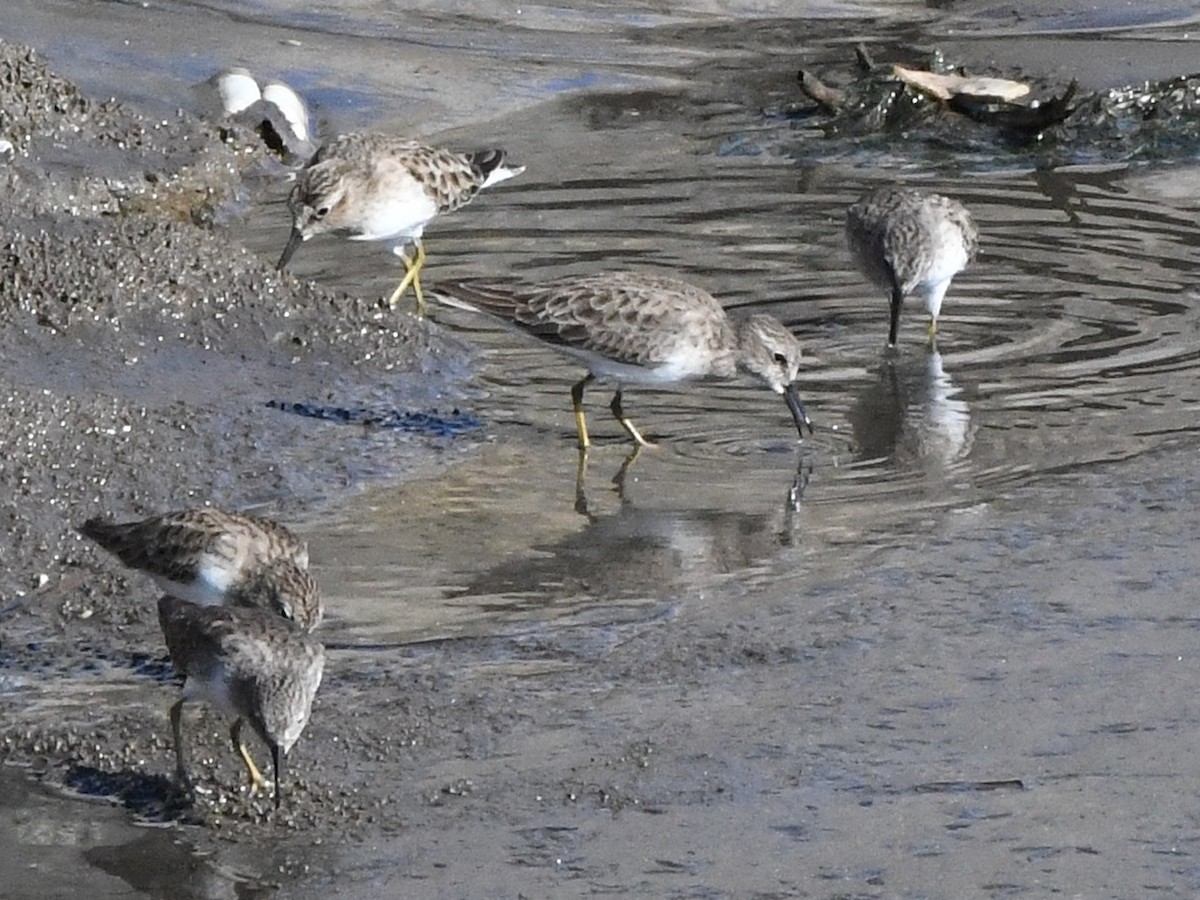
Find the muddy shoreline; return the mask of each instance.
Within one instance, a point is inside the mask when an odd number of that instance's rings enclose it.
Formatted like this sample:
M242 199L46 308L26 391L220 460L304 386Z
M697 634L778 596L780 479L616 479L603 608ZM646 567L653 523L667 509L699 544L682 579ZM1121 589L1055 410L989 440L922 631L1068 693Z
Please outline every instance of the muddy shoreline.
M14 897L110 897L647 896L734 897L1194 896L1197 885L1195 620L1196 436L1174 407L1113 399L1113 366L1100 357L1104 403L1022 369L1013 390L999 356L981 372L948 352L943 389L970 420L971 465L897 467L876 494L847 492L832 461L840 444L824 432L810 500L793 512L783 502L795 464L771 433L701 466L713 440L642 463L619 498L609 482L625 448L601 443L591 463L589 517L571 511L573 453L560 371L530 405L530 373L556 364L541 357L514 374L508 421L452 436L391 432L305 417L267 405L273 401L348 409L452 412L464 398L473 351L450 331L384 310L368 291L333 293L271 269L278 246L252 253L227 236L226 221L282 197L281 172L254 139L181 115L153 121L120 104L89 101L18 47L0 44L0 107L17 120L18 152L0 165L10 203L0 208L5 264L0 283L2 567L0 583L0 893ZM258 510L316 537L314 570L341 574L338 541L382 531L363 568L417 546L432 561L477 554L486 561L430 574L419 642L365 601L349 627L330 604L327 673L308 729L293 752L285 811L246 798L221 722L209 716L190 732L196 779L212 789L187 807L172 801L168 710L173 694L149 587L76 536L71 525L93 514L133 515L202 502ZM1029 265L1029 284L1004 280L1035 244L1069 263L1079 248L1040 221L1006 220L1010 200L989 223L989 257L961 292L946 342L978 343L971 328L1021 339L1022 320L1065 293L1095 300L1097 262L1082 256L1086 287L1056 267ZM878 352L877 316L854 285L800 324L834 362L813 385L830 429L853 395L840 380ZM600 219L593 207L566 203L548 174L521 198L545 246L531 252L660 248L657 218L637 230L554 232L568 215ZM779 166L781 207L779 281L792 293L844 271L831 242L796 263L794 169ZM703 398L637 398L659 428L701 428ZM1194 259L1194 216L1158 229L1166 260ZM325 518L365 497L369 480L401 486L341 531ZM455 631L450 586L495 614ZM646 116L628 113L629 131L589 134L594 142L639 145ZM664 212L686 238L698 196L685 194ZM727 406L772 429L776 414L732 393ZM758 208L739 215L733 251L765 228ZM1188 404L1190 354L1163 369ZM675 164L677 122L645 144ZM1088 198L1119 211L1115 187L1085 184ZM1105 247L1128 247L1128 235L1088 220ZM531 147L530 174L553 169L556 151ZM714 469L725 493L687 492ZM1087 304L1061 320L1114 317ZM833 222L842 197L833 195L815 219ZM534 506L536 534L510 534ZM755 165L739 192L776 171ZM869 350L837 341L840 331L861 335ZM926 357L911 347L907 361L924 377ZM707 267L714 244L694 242ZM1112 293L1134 290L1109 272Z
M360 426L336 424L268 407L268 403L318 403L338 408L421 411L452 408L456 381L470 355L465 345L427 322L275 273L270 263L231 243L217 221L264 190L281 191L282 170L252 132L240 133L181 114L171 122L151 121L116 102L97 103L54 74L27 48L0 42L0 100L16 150L0 167L8 200L0 214L5 260L0 290L0 389L4 542L0 575L0 701L6 709L0 756L10 766L35 769L40 781L88 796L114 796L153 821L206 821L211 829L226 833L264 819L264 811L222 792L179 810L161 776L163 733L159 706L172 692L147 586L115 568L75 535L73 525L94 514L126 516L203 503L255 509L295 523L363 480L349 467L378 454L392 477L433 472L478 440L478 435L364 435ZM334 808L334 820L355 821L378 802L338 800L354 788L328 782L306 801L298 791L287 820L315 825ZM301 471L289 448L312 443ZM132 711L106 694L138 696ZM87 683L102 672L103 690ZM347 741L354 728L333 727Z

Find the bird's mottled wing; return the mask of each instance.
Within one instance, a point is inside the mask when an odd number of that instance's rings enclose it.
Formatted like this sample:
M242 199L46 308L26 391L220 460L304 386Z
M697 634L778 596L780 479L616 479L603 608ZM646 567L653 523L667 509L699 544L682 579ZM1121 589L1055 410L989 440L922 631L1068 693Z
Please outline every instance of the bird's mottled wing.
M640 273L609 273L583 277L568 277L533 287L459 282L439 288L470 307L490 313L553 345L598 353L619 362L650 366L662 362L674 347L676 338L692 318L714 322L713 327L725 327L718 302L704 291L672 278Z

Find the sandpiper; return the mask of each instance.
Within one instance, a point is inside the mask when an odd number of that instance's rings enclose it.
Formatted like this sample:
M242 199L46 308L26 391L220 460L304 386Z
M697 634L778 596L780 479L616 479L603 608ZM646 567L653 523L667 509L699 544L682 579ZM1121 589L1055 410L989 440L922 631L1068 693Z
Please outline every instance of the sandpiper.
M312 704L323 674L324 646L291 623L264 609L205 606L167 595L158 600L159 620L173 665L184 681L180 698L170 709L176 760L176 777L181 786L189 789L192 783L186 768L182 736L182 707L189 700L204 700L234 719L229 732L232 745L246 766L252 797L266 782L242 740L242 726L247 721L271 751L274 773L274 804L280 807L285 758L309 721Z
M798 339L780 322L770 315L755 314L733 322L715 297L690 284L667 276L628 272L562 278L539 286L513 286L464 282L439 285L439 297L449 305L492 314L585 364L589 372L571 390L580 450L591 446L582 404L585 387L597 380L617 383L610 409L627 434L639 446L650 445L622 410L622 389L625 384L665 385L693 379L735 377L739 371L755 376L784 398L800 432L813 428L795 386L802 351Z
M846 233L850 251L860 269L874 284L890 293L890 319L888 347L896 345L901 307L905 297L912 295L922 298L930 315L928 330L931 339L936 335L938 315L946 292L954 276L974 259L978 244L978 231L970 214L959 201L944 196L901 187L887 186L868 193L850 207L847 214Z
M330 231L353 240L393 241L393 252L403 260L407 272L387 302L393 306L411 284L416 297L418 314L424 314L425 305L419 275L425 259L422 237L424 229L438 214L467 205L480 190L520 174L525 167L506 165L504 150L492 149L462 154L395 137L376 134L344 134L321 147L298 176L288 200L294 226L276 268L282 271L301 242ZM410 258L405 249L411 244L415 254Z
M210 508L197 508L168 513L133 522L116 523L93 517L79 527L78 531L118 557L124 564L149 574L166 594L202 605L263 606L309 630L318 626L324 614L316 581L308 571L308 546L283 526L271 520Z

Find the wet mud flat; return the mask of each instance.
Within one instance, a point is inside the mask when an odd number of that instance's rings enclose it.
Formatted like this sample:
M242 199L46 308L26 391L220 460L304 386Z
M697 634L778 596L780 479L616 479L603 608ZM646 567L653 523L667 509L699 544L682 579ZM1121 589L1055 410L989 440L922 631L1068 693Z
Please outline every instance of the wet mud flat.
M433 429L363 428L338 416L377 422L453 420L456 389L470 355L465 344L406 313L315 289L286 275L226 238L219 221L283 183L283 171L252 133L240 134L185 116L153 121L122 105L84 97L24 47L0 41L0 100L6 137L16 146L0 164L5 201L0 210L0 360L0 497L3 537L0 547L0 749L7 786L16 772L35 771L40 782L86 797L115 797L149 820L251 825L262 813L235 796L202 798L194 809L180 809L155 760L164 747L162 705L174 691L148 586L115 571L79 539L72 527L91 515L139 516L157 510L209 503L258 510L294 523L373 476L403 477L436 471L478 442L472 431L450 436ZM52 896L55 891L21 865L22 851L5 859L5 896ZM305 801L301 790L290 807L302 819L337 806L345 820L376 804L338 801L328 794ZM95 800L70 801L83 819ZM3 815L21 817L19 800ZM297 412L334 411L323 419ZM193 752L202 767L204 740ZM334 727L348 741L354 728Z
M644 602L630 613L425 641L342 643L335 612L325 631L330 663L309 727L292 754L284 812L242 794L240 769L217 719L188 730L196 779L211 791L178 805L167 781L173 759L166 715L173 693L153 612L154 592L72 535L71 525L94 513L140 513L207 500L271 513L299 529L353 495L365 472L416 483L409 527L426 527L440 512L419 502L451 460L486 470L519 428L493 442L358 430L270 408L271 400L343 408L445 409L455 403L467 350L438 328L274 275L270 263L221 238L225 203L258 203L254 191L280 190L248 135L229 144L211 127L182 118L160 125L118 106L97 107L13 48L4 49L20 96L0 104L7 111L27 102L31 153L0 166L14 202L0 213L7 262L0 298L5 506L0 650L0 892L16 897L97 896L630 896L735 897L1193 896L1197 890L1195 620L1187 603L1197 582L1194 435L1178 434L1128 458L994 490L985 503L923 514L910 529L814 503L789 516L782 499L770 513L603 505L576 530L569 591L604 593L612 582ZM680 558L710 562L708 579L682 578ZM473 553L469 532L446 540L443 553ZM606 455L596 455L592 486L604 484Z

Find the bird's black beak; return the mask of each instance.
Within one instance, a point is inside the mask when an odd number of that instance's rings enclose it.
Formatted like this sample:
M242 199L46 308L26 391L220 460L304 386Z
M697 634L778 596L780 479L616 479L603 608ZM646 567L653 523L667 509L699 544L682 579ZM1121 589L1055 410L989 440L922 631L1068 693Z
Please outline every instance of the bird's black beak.
M271 747L274 771L274 805L277 810L281 807L282 787L282 779L284 775L286 758L278 744L273 744Z
M303 237L299 228L293 228L290 235L287 243L277 263L276 268L277 271L282 271L288 263L297 248L303 241Z
M785 400L798 428L799 432L802 438L805 426L812 435L814 429L803 403L798 394L796 386L792 383L787 385L783 392Z

